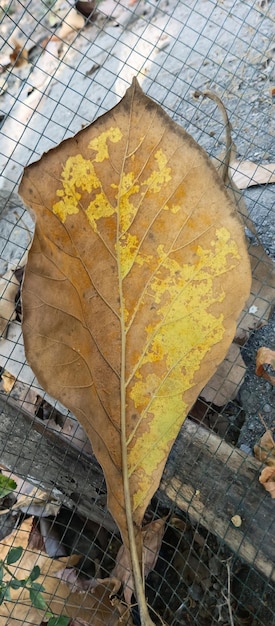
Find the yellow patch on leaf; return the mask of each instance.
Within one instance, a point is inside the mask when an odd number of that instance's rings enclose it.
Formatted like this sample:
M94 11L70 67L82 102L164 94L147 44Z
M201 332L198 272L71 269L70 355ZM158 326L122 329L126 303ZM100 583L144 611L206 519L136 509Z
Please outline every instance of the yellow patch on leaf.
M88 148L96 152L96 156L93 160L100 163L109 158L108 142L116 143L122 139L121 129L112 127L105 131L104 131L88 143Z

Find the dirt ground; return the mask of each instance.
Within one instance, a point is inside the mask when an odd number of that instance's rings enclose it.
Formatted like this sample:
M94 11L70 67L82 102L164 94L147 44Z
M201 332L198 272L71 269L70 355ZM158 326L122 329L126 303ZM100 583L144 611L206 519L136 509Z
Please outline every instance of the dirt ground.
M2 45L0 59L4 69L0 75L0 127L1 143L0 166L2 173L0 181L0 275L18 262L29 243L33 226L16 194L24 166L114 106L130 84L133 76L137 76L144 91L155 100L213 156L221 158L225 143L224 124L217 106L211 101L198 97L198 91L212 90L222 99L230 119L237 158L264 164L274 162L274 64L275 50L273 42L275 5L267 0L240 1L236 0L192 0L188 2L173 0L141 0L134 4L126 1L102 0L83 29L71 32L59 48L55 42L40 45L45 39L57 33L68 9L68 2L15 1L2 3L0 11ZM184 538L172 522L168 526L155 570L148 576L147 589L149 602L166 623L195 626L232 626L228 609L228 562L231 569L234 625L271 626L275 623L274 586L221 545L214 536L202 527L195 527L189 519L176 511L184 529ZM245 377L232 404L216 411L225 417L227 427L234 431L234 443L251 455L254 444L263 433L263 425L259 418L260 413L269 429L275 426L275 390L270 383L255 375L256 350L263 345L275 350L275 314L273 309L267 324L254 330L241 350L246 369ZM269 184L245 188L244 197L262 245L269 257L275 258L275 186ZM102 546L96 546L94 529L64 509L55 523L70 530L62 541L69 551L76 547L83 556L94 550L92 557L102 559ZM23 382L29 385L32 379L24 361L24 352L17 325L11 328L12 353L0 348L1 367L9 368L12 359L16 375L20 374ZM28 50L28 61L11 69L9 56L16 46L15 39ZM108 537L108 555L103 556L103 569L110 573L113 552L117 549L117 538ZM154 501L150 514L165 514ZM87 556L84 572L90 574L91 559ZM251 245L255 244L255 233L247 232ZM137 625L139 616L133 614Z

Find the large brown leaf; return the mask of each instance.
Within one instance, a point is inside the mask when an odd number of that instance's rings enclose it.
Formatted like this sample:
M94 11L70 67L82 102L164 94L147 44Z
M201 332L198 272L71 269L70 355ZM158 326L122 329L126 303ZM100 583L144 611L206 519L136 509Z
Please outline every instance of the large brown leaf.
M226 354L235 332L236 320L250 291L250 269L242 230L233 205L205 152L151 100L145 96L135 81L118 105L91 125L47 154L26 169L20 188L22 197L35 213L36 227L23 287L23 329L27 358L43 387L73 411L87 431L107 482L109 507L120 528L126 547L133 544L132 518L136 529L140 527L146 507L158 485L168 453L185 417L197 396Z

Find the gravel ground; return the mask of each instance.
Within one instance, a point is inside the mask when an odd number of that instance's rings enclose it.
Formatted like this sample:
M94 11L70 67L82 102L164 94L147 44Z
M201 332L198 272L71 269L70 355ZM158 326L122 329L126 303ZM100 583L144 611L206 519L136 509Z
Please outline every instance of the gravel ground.
M256 376L255 371L255 363L257 350L263 346L269 347L270 349L275 350L275 308L274 308L268 324L253 333L242 350L242 355L247 368L244 382L240 391L240 399L246 414L246 418L240 434L239 445L243 448L244 445L248 447L248 451L252 452L251 447L255 441L259 440L263 433L264 429L259 417L261 415L269 429L275 426L275 387L270 384L266 379Z

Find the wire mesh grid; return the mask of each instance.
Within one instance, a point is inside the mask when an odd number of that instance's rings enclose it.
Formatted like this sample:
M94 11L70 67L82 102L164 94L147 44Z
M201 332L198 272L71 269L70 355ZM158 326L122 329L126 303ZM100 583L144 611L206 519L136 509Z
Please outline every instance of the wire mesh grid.
M120 541L119 534L106 506L106 491L100 468L93 457L89 441L73 415L43 391L26 362L21 330L20 284L34 225L16 192L25 166L114 106L136 75L144 91L157 102L205 148L209 154L222 164L225 152L225 126L217 103L200 97L207 89L216 93L226 108L231 123L234 145L232 172L238 170L238 162L251 161L263 167L263 185L252 185L254 172L245 170L242 195L248 208L247 234L254 276L251 296L243 320L241 336L219 377L197 401L171 453L159 489L146 514L146 523L165 518L165 529L156 563L146 580L146 593L155 623L204 626L213 624L267 626L275 624L274 516L271 499L258 484L259 464L252 456L252 449L266 428L274 428L274 396L272 384L255 376L256 351L263 345L274 349L274 315L270 306L275 287L271 268L274 255L274 190L272 172L274 125L272 114L274 90L274 3L267 1L160 0L77 2L12 0L1 5L1 172L0 190L1 302L8 306L1 310L1 474L15 477L17 488L1 499L1 560L5 559L10 546L22 545L30 558L21 562L18 578L29 576L38 559L35 550L42 549L51 561L74 553L81 557L76 567L81 576L80 591L93 586L94 579L114 576ZM29 589L17 590L14 584L12 609L7 596L0 606L0 624L44 624L51 616L20 598L18 592L29 594ZM46 584L47 598L59 600L49 604L54 615L66 614L66 592L49 570ZM89 623L117 623L127 619L116 606L96 616L94 612L78 614ZM132 595L133 606L129 620L139 625L139 615ZM109 586L98 597L98 606L109 601Z

